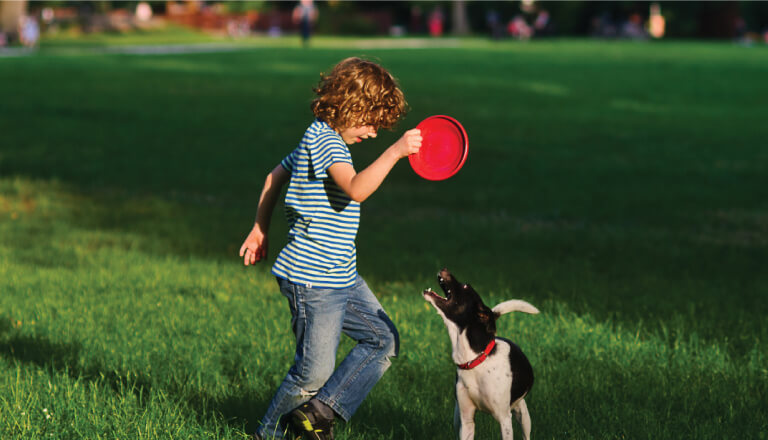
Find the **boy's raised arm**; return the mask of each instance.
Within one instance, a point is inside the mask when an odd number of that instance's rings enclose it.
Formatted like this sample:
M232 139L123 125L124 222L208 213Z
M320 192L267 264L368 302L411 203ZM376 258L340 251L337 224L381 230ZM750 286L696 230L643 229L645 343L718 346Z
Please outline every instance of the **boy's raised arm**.
M249 265L266 258L268 247L268 238L267 236L273 210L283 185L290 179L290 173L279 163L269 174L265 180L258 204L256 220L252 229L242 245L240 249L239 255L244 258L244 265Z
M356 173L352 165L341 162L334 163L328 169L328 173L339 186L355 201L362 202L376 191L398 160L418 152L421 146L422 139L420 129L412 129L405 132L400 139L381 154L377 159L361 172Z

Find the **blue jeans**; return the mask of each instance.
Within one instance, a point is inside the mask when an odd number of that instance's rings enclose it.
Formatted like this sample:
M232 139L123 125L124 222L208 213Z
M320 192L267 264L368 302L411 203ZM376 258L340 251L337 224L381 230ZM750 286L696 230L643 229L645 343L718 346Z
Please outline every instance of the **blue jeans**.
M257 431L262 438L282 438L284 430L279 424L281 416L314 397L330 407L347 422L390 365L390 358L396 356L399 350L399 335L394 325L363 279L358 275L354 286L344 289L326 289L305 287L280 278L277 279L281 291L288 299L292 316L292 326L296 339L296 349L294 363L276 392ZM336 353L342 332L358 343L335 369Z

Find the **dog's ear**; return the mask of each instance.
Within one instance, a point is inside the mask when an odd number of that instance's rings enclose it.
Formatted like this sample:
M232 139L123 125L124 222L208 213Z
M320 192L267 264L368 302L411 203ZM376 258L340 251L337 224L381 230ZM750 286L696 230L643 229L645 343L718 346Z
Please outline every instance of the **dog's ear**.
M496 334L496 327L495 323L498 315L483 305L477 312L478 321L484 328L484 332L490 334Z
M502 315L508 313L517 311L532 314L538 314L539 310L532 305L524 301L520 300L510 300L501 303L497 305L492 309L495 314Z

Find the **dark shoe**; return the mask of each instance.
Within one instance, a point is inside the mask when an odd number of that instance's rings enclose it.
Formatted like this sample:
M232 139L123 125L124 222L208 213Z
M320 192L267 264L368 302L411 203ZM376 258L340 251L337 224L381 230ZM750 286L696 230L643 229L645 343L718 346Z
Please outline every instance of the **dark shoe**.
M288 414L289 418L289 425L294 434L299 438L303 440L334 440L333 427L335 419L332 410L323 403L313 399L295 409ZM330 414L330 418L322 413Z

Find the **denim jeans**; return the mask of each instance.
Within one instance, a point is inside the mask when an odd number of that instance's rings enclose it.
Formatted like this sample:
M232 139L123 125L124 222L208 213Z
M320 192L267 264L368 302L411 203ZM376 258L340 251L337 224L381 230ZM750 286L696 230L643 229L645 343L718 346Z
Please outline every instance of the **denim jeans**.
M257 431L262 438L282 438L285 427L280 427L279 418L313 397L329 406L347 422L390 365L390 358L396 356L399 350L399 335L394 325L363 279L358 275L354 286L343 289L312 288L292 283L281 278L277 279L281 291L288 299L292 316L292 326L296 339L296 349L294 363L276 392ZM342 332L358 343L335 369L336 354Z

